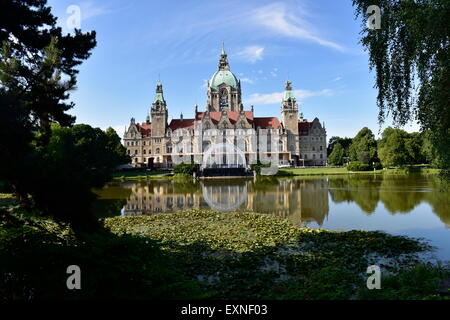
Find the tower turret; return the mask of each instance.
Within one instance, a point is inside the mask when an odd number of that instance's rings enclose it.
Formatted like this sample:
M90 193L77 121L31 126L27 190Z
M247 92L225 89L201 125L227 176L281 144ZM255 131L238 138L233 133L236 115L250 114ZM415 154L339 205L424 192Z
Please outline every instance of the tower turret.
M156 87L156 92L154 100L152 104L150 115L151 115L152 125L152 137L164 137L167 127L168 111L166 102L164 98L163 92L163 88L162 83L158 80Z
M282 120L284 127L287 132L288 136L288 150L294 154L298 154L299 147L298 138L298 105L295 98L291 81L287 80L285 86L285 90L283 98L281 110Z

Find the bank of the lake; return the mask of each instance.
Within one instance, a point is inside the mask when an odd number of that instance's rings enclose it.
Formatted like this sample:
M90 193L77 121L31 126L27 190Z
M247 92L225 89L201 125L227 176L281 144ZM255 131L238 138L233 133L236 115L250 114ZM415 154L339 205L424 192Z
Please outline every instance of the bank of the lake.
M170 179L173 175L172 171L168 170L134 170L130 171L118 171L113 173L113 181L126 181L155 179Z
M337 175L364 174L406 174L415 173L436 175L440 173L440 169L431 168L423 166L413 166L415 167L399 168L391 168L369 171L349 171L344 167L328 167L280 168L276 176L282 177L285 176L314 176ZM161 179L169 180L175 178L172 170L151 170L141 169L143 170L119 171L115 172L112 177L113 181L142 181L154 179Z

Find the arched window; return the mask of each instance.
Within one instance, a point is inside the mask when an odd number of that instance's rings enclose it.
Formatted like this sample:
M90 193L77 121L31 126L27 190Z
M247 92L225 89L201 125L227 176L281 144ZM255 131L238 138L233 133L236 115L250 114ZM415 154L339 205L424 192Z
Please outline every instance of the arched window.
M156 154L160 154L160 148L156 148Z
M172 146L169 142L167 145L166 143L166 153L172 153Z
M278 151L283 151L283 143L281 139L278 144Z

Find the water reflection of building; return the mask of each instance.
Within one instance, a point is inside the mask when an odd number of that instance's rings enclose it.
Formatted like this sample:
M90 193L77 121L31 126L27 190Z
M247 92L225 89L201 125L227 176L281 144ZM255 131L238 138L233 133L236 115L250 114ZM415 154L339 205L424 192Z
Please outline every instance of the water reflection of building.
M309 180L300 179L280 180L278 185L280 186L259 192L253 192L252 200L254 212L267 213L271 213L277 216L287 219L296 224L300 224L306 222L317 222L320 226L329 212L328 195L328 187L326 179L313 179Z
M124 208L124 215L146 215L192 209L211 209L226 211L234 210L273 214L280 217L285 218L296 224L313 221L322 224L329 211L327 184L327 179L317 179L305 180L301 179L279 180L272 177L269 181L255 182L251 180L215 181L205 181L193 183L178 183L174 181L157 181L146 184L135 184L130 186L132 193Z
M166 212L173 212L201 207L202 198L201 194L182 192L174 193L174 186L169 182L165 182L163 183L135 184L131 187L132 193L127 202L124 208L124 215L129 216L144 215L148 215Z

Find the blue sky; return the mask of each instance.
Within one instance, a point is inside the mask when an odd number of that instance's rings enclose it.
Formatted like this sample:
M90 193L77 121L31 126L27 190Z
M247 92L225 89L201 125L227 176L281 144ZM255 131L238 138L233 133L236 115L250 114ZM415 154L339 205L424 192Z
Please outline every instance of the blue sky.
M328 137L336 135L353 137L362 127L367 126L377 134L379 129L377 122L376 91L373 87L374 73L369 73L367 55L358 42L360 22L354 19L354 12L350 0L331 1L327 0L270 1L258 0L193 1L96 0L48 0L60 24L68 33L67 20L71 14L66 12L69 5L78 5L81 10L81 27L83 31L96 30L98 44L91 57L80 68L77 90L70 96L77 106L70 112L77 117L77 122L103 128L112 126L121 134L132 116L140 122L145 119L154 96L155 84L160 76L169 110L169 118L179 118L181 111L185 118L193 117L195 103L203 111L207 102L205 83L216 70L222 41L224 41L232 71L241 79L244 107L248 110L253 103L256 116L280 116L280 101L286 79L291 79L305 119L313 120L316 116L326 125ZM406 131L417 130L416 126L407 126Z

